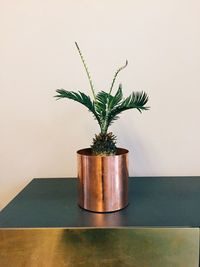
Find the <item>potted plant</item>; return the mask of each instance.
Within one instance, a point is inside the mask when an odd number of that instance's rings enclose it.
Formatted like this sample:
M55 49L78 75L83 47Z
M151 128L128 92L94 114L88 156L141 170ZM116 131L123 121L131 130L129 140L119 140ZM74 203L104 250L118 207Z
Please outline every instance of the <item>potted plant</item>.
M57 95L55 96L57 99L66 98L76 101L85 106L93 115L100 127L100 133L95 135L91 147L77 151L78 169L78 202L79 206L87 210L98 212L110 212L122 209L128 205L128 150L116 147L116 137L112 132L108 132L109 127L118 117L123 111L131 109L136 109L140 112L149 108L145 106L148 100L148 95L144 92L132 92L132 94L125 98L123 96L122 87L121 83L115 93L113 93L114 85L119 72L127 66L128 62L117 70L115 74L108 92L102 91L96 93L94 88L93 83L82 53L76 41L75 44L86 72L89 82L92 95L92 98L82 92L67 91L63 89L56 89Z

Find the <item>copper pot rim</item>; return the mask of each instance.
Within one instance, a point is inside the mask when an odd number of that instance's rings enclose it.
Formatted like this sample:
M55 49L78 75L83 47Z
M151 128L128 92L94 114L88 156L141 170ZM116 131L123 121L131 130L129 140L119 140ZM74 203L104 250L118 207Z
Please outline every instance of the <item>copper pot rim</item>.
M129 151L127 149L118 147L117 150L116 154L114 155L93 155L92 152L91 148L84 148L77 151L77 154L82 156L93 157L98 157L102 158L103 157L118 157L129 153Z

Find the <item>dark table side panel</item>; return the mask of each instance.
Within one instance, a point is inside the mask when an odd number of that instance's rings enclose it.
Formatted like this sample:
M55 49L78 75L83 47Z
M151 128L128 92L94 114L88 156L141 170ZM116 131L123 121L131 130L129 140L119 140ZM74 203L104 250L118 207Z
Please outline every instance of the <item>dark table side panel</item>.
M77 179L73 178L58 178L34 179L0 212L0 227L5 228L18 228L23 227L27 228L44 227L62 227L66 228L73 227L164 227L200 227L200 177L135 177L129 179L129 206L123 210L118 212L103 214L85 211L78 207L77 202Z

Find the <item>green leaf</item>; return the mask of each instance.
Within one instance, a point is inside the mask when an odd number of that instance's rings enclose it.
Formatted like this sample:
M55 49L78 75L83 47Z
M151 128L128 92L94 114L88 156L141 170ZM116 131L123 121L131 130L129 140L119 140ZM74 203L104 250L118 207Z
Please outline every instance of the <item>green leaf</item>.
M103 91L99 92L96 96L96 100L94 104L95 105L95 109L98 114L101 121L105 120L106 115L107 113L109 101L111 98L111 96L107 93Z
M118 115L124 111L129 109L133 109L135 108L140 112L142 112L142 110L148 110L149 108L150 107L145 107L145 105L148 101L148 97L146 93L144 92L133 92L133 93L122 101L119 105L112 109L109 115L108 124L110 125L114 120L118 119Z
M122 90L122 85L120 84L118 89L115 95L113 96L111 96L109 103L109 110L111 110L119 104L123 97Z
M101 114L102 120L103 120L107 113L107 115L108 115L112 109L119 105L120 101L121 101L123 96L122 93L122 87L120 84L119 87L115 95L113 96L104 91L99 92L96 97L96 99L95 106L97 111L100 116Z
M91 111L99 123L99 119L98 115L95 110L94 105L90 98L90 97L83 93L79 91L78 93L73 91L67 91L63 89L57 89L56 92L59 93L55 96L57 99L66 98L73 100L80 103L89 109L89 111Z

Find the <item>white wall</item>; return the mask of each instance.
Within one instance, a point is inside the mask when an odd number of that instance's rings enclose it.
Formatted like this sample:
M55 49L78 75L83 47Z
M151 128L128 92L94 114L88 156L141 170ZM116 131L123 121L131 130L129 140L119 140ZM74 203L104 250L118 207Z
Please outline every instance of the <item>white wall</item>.
M82 90L88 93L89 85L81 61L75 48L74 41L78 42L86 58L97 89L108 90L114 73L128 58L130 65L121 73L117 82L123 82L125 96L133 90L144 90L149 94L151 110L142 114L136 111L126 111L111 129L118 137L118 145L130 149L130 174L139 176L166 175L200 175L200 128L199 124L200 108L200 74L200 4L199 0L170 0L166 1L154 0L121 1L73 0L0 0L0 126L0 209L34 177L72 177L76 175L76 150L90 145L94 133L98 132L98 125L84 107L66 100L54 101L55 89L62 87L69 90Z

